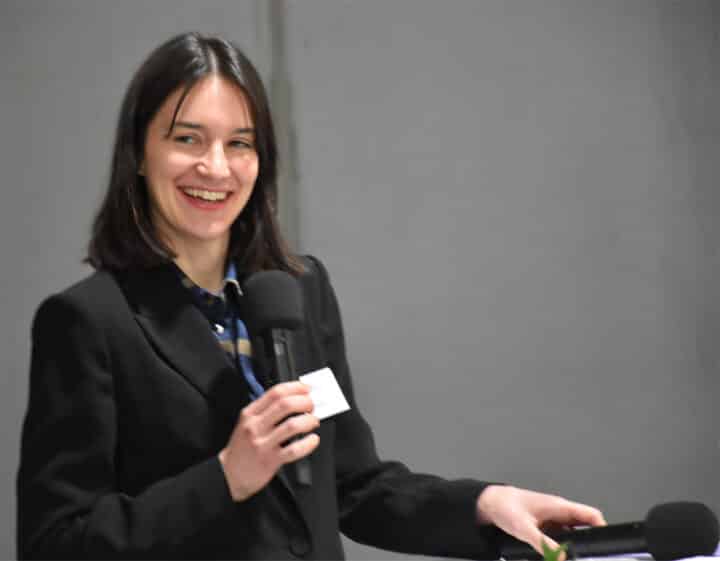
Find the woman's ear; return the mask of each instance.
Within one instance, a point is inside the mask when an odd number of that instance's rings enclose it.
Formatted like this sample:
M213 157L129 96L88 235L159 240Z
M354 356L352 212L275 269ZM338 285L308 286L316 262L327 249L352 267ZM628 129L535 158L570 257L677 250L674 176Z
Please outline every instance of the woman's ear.
M144 176L145 174L145 163L143 160L140 165L137 172L139 174L137 175Z

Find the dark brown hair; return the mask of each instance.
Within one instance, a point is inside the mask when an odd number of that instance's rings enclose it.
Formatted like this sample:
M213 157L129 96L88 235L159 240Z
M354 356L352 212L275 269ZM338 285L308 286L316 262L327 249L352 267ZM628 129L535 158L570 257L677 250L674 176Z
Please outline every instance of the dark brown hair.
M302 269L300 262L290 251L281 233L277 220L277 147L266 93L256 69L236 45L219 37L190 32L173 37L151 53L135 74L125 94L119 115L108 188L93 225L86 261L97 269L149 268L168 262L175 256L171 249L159 239L152 224L145 178L137 172L143 157L148 125L168 97L179 88L183 88L168 133L172 130L180 107L193 85L205 76L217 74L238 85L246 95L255 129L255 142L259 163L258 177L248 202L232 226L228 258L236 261L242 270L249 272L267 269L279 269L298 274Z

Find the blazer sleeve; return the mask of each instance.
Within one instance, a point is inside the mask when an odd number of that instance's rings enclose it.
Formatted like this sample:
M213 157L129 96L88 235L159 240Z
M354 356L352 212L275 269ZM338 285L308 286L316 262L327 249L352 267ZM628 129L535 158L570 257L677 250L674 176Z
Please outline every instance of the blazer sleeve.
M336 439L335 444L337 484L341 531L355 541L385 549L418 554L483 559L498 559L497 539L500 532L495 526L479 525L476 520L476 499L489 483L470 479L448 480L432 475L413 473L400 462L381 461L377 454L371 429L360 413L355 399L345 349L343 329L337 300L325 268L318 259L311 257L320 285L317 306L320 311L320 325L327 360L352 409L335 417Z
M117 403L115 398L112 361L107 348L107 333L98 309L63 293L50 298L41 305L33 321L29 400L21 441L21 460L17 478L17 542L19 559L179 558L187 556L194 543L207 540L213 530L235 520L236 533L242 530L242 517L250 507L248 503L233 503L219 461L213 457L169 478L158 481L134 497L117 491L114 453L117 437L116 421Z

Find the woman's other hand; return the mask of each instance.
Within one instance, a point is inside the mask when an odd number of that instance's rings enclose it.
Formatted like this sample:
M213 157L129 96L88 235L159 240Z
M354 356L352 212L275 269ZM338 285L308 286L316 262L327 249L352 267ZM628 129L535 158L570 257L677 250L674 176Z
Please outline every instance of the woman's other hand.
M552 528L562 530L582 525L599 526L607 525L603 515L599 510L590 506L570 501L560 497L509 486L490 485L480 494L477 501L478 522L493 524L512 536L528 544L542 556L542 541L555 550L559 544L543 533L543 529Z

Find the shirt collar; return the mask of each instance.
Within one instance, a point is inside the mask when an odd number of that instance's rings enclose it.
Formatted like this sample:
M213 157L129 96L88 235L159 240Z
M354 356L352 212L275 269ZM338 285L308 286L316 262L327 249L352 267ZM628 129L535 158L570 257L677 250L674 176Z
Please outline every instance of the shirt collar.
M236 296L242 296L243 293L238 280L236 265L231 260L226 272L224 282L224 291L233 290Z
M223 281L223 287L219 294L213 293L199 286L193 281L189 277L176 263L172 262L172 266L179 279L184 287L194 292L213 296L225 300L228 289L238 296L242 296L243 292L240 286L237 273L237 269L234 262L230 261Z

